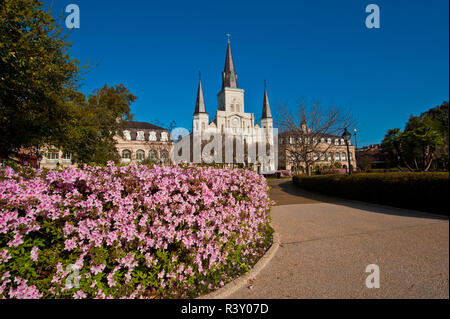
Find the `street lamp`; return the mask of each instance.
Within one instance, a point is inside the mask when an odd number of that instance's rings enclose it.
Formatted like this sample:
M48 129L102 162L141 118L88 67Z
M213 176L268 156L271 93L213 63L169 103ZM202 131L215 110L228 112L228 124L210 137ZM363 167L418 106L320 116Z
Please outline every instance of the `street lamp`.
M351 163L349 153L349 142L351 137L351 133L349 132L348 132L347 128L345 128L343 133L342 136L344 139L346 144L347 152L348 168L348 172L350 176L352 174Z
M353 130L354 134L353 134L355 138L355 151L358 147L357 146L357 129L355 129Z

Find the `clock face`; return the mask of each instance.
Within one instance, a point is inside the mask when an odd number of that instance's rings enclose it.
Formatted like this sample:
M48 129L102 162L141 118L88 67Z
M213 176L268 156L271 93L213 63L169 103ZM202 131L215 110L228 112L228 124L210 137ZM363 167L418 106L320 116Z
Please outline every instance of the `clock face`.
M239 124L239 119L238 118L234 118L232 121L232 122L234 126L238 126Z

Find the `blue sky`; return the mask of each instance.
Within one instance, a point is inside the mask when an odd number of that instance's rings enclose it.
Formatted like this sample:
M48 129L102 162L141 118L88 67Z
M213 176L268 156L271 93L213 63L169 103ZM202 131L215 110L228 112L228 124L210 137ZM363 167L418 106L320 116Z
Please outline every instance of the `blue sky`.
M201 70L207 110L211 117L215 114L226 50L226 33L232 34L232 50L240 87L246 91L245 109L259 118L262 112L263 84L266 78L272 112L276 113L277 106L286 104L293 108L300 99L318 100L325 104L332 104L351 110L358 123L358 146L380 142L388 128L403 127L410 114L418 114L449 99L449 0L406 1L402 0L290 1L233 1L168 1L136 0L123 1L85 0L53 0L53 10L55 14L63 12L66 6L72 3L77 4L81 11L81 28L72 30L70 37L72 44L71 54L83 62L91 61L94 66L85 77L81 90L87 93L106 84L113 85L123 83L139 99L131 106L136 120L149 121L156 119L165 124L175 119L177 125L190 129L195 103L199 70ZM366 5L376 3L381 10L381 29L369 29L365 27ZM49 8L51 0L44 0L45 7Z

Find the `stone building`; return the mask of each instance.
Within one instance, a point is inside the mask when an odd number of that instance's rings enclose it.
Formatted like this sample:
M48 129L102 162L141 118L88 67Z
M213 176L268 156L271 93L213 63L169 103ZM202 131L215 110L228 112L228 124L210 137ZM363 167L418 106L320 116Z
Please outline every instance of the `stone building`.
M343 137L325 134L321 136L313 139L312 143L316 143L318 145L310 150L314 150L310 156L313 156L314 166L320 166L326 168L335 167L335 163L339 163L342 168L347 169L348 165L348 157L350 160L351 169L356 169L355 148L349 140L349 151L347 156L347 146ZM305 169L305 164L302 164L300 168L296 168L295 166L298 161L291 157L294 156L289 150L294 150L297 146L293 136L286 132L284 132L279 134L278 143L278 161L279 169L291 171ZM305 134L303 138L307 138L308 134Z
M211 121L206 110L201 79L199 79L198 89L192 127L191 141L197 137L199 137L202 146L208 141L210 136L219 135L222 137L222 147L224 143L225 137L234 139L234 154L231 159L227 159L224 153L219 162L232 166L252 167L260 173L275 171L276 167L275 159L273 154L266 154L271 158L266 161L259 161L256 154L254 159L248 151L254 144L257 155L257 146L261 139L273 146L274 139L273 122L266 87L264 90L263 107L260 125L256 124L255 114L245 112L244 101L244 90L238 86L237 75L234 64L230 46L230 41L228 41L224 70L222 73L222 86L221 90L218 94L218 104L215 118ZM199 150L195 150L194 146L191 150L191 156L190 161L197 162L194 158ZM237 150L237 140L244 145L241 154Z
M160 164L170 163L170 156L173 146L173 142L170 137L168 130L146 122L127 121L121 137L117 135L114 137L117 143L116 147L121 157L122 163L139 162L145 160Z
M168 130L146 122L127 121L121 136L117 133L114 137L116 143L116 147L121 158L121 163L126 163L139 162L145 160L160 164L170 162L170 153L173 147L173 143L170 137ZM76 166L73 160L72 154L61 152L63 151L50 147L41 149L42 157L40 163L40 167L50 168Z

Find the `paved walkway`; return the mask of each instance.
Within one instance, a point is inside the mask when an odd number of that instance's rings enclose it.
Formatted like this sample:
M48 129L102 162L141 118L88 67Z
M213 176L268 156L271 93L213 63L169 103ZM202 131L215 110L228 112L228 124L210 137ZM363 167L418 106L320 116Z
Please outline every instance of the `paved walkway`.
M448 218L395 208L338 199L313 194L300 190L293 186L290 179L269 181L272 188L271 196L279 205L272 208L273 226L280 236L281 245L274 257L256 278L251 289L244 287L232 294L229 298L435 298L449 298L449 225ZM380 289L368 289L365 284L366 277L370 274L364 271L369 264L377 264L380 269Z

